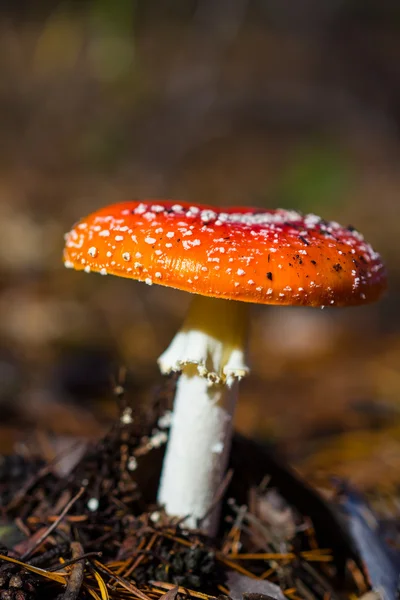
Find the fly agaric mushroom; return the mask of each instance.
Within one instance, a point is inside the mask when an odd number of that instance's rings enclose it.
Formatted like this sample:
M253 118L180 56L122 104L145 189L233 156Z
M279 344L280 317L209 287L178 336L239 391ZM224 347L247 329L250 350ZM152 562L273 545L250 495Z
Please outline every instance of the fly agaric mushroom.
M245 356L248 303L322 307L366 304L377 299L386 287L386 273L380 258L353 227L344 228L335 222L327 222L314 215L302 215L296 211L238 208L218 209L208 206L161 201L138 202L131 201L104 208L83 219L67 234L64 260L67 267L113 275L176 288L195 294L183 325L158 361L162 373L179 372L170 436L165 456L158 498L171 516L187 517L188 526L195 526L204 515L202 529L212 535L217 525L218 507L211 508L226 468L232 432L232 425L239 380L248 373Z

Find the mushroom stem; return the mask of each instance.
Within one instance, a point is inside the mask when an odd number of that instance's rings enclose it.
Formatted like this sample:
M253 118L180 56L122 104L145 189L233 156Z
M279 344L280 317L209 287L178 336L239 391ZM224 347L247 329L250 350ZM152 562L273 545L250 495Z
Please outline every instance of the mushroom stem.
M160 369L164 373L182 371L177 385L171 429L160 484L158 499L169 514L180 517L187 517L186 522L189 527L196 527L200 519L207 515L201 524L202 531L210 535L215 535L218 522L219 506L212 506L225 473L231 443L233 418L238 391L238 381L249 372L245 362L245 350L247 327L247 307L245 303L204 297L195 295L183 326L159 360Z

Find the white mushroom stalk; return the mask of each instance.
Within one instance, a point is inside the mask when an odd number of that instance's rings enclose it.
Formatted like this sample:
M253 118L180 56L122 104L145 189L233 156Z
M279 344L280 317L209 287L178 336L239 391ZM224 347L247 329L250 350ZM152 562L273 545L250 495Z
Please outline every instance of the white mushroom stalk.
M160 483L158 499L165 508L168 514L186 518L185 525L195 528L201 521L201 529L209 535L215 535L219 516L219 504L214 502L226 470L231 442L234 414L238 391L238 383L249 371L245 361L245 352L247 325L247 304L195 295L184 324L158 362L162 373L181 372L177 386L170 434Z

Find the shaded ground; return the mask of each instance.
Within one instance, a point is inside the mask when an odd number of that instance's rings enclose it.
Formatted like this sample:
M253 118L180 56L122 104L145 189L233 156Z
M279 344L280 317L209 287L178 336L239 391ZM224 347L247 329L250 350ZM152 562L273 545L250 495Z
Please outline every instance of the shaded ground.
M4 600L30 600L55 597L66 600L89 597L114 598L176 598L230 598L240 600L245 593L264 594L260 598L321 600L358 597L371 587L381 590L382 598L391 598L397 585L397 569L385 544L388 532L380 542L369 524L360 528L356 514L356 504L343 489L343 502L347 503L346 518L339 511L339 496L329 504L312 489L260 447L238 436L234 439L228 475L220 495L224 497L219 534L216 539L208 539L198 531L185 529L184 520L169 519L155 504L155 496L168 429L160 418L165 412L164 402L160 396L147 417L134 412L132 423L124 424L127 408L121 407L121 417L102 441L89 447L77 464L61 476L59 460L47 463L38 458L14 456L2 462L0 473L1 540L4 545L0 548L0 597ZM369 537L365 553L361 532ZM361 499L360 506L365 514L367 508Z

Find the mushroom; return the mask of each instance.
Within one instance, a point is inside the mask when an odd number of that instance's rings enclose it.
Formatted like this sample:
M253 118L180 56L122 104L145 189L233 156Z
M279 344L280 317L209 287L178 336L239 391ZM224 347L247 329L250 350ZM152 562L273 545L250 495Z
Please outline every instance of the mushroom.
M106 207L81 220L66 236L64 259L66 267L123 277L177 288L194 294L188 314L181 328L158 361L161 373L179 372L170 433L161 478L158 499L170 515L186 517L188 526L196 527L200 520L203 531L214 535L218 522L217 493L225 472L232 433L232 425L239 382L249 371L246 361L247 309L249 303L322 307L366 304L377 299L386 287L386 273L380 257L354 228L326 221L313 214L305 216L295 211L242 208L218 208L167 201L132 201Z

